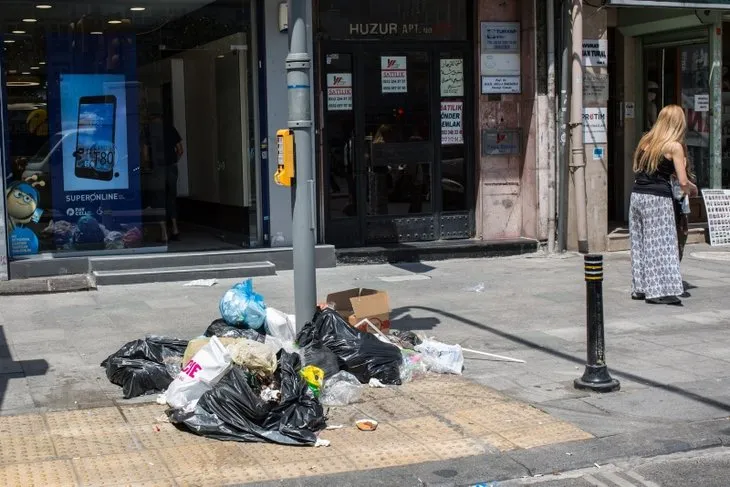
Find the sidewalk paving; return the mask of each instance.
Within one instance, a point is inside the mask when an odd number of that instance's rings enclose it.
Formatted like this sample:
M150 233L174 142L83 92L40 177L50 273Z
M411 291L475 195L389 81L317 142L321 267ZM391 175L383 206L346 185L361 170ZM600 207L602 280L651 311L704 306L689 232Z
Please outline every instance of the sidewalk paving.
M621 392L601 395L575 390L571 382L582 374L585 361L585 286L582 274L582 257L570 254L558 257L538 256L396 265L342 267L318 271L318 296L349 287L372 287L385 290L390 294L394 328L426 331L444 342L460 343L465 347L525 359L527 364L501 362L466 354L464 378L485 387L476 397L508 397L516 412L527 402L546 412L545 422L564 425L572 433L551 442L595 436L587 443L620 435L632 435L725 418L730 410L729 335L726 331L730 316L730 253L704 246L689 247L682 271L692 290L683 308L655 306L629 300L630 266L628 253L607 254L604 288L607 360L611 374L621 381ZM13 421L34 423L59 411L93 408L111 412L133 407L163 410L159 407L121 400L120 388L109 383L98 363L124 343L151 333L189 338L199 335L218 314L217 301L233 281L225 281L212 288L184 288L181 283L110 287L87 293L0 297L0 341L8 344L0 349L0 414L36 419L1 419L3 426ZM293 311L291 271L255 280L255 286L271 306L287 311ZM461 410L469 389L459 378L447 378L460 392L437 408L421 414L428 430L450 424L445 409ZM367 411L359 404L357 412L383 416L386 423L410 420L424 401L419 394L416 401L398 401L396 409ZM482 439L476 450L461 455L491 455L501 445ZM415 439L416 444L427 443L428 456L413 456L413 463L442 458L427 439ZM432 379L402 388L397 394L407 397L413 387L428 387ZM494 409L487 403L476 406L480 421ZM208 451L233 448L247 450L252 445L224 446L214 442ZM20 442L9 456L16 459L28 445ZM406 452L413 444L395 442L391 447ZM327 456L330 449L305 450L315 456ZM467 290L483 282L485 292L478 293ZM52 439L53 458L62 458L57 446ZM533 424L531 433L549 438ZM468 430L458 430L466 440L473 439ZM142 438L133 436L135 446L144 445ZM517 447L526 448L540 444L527 442ZM42 429L41 436L53 435L52 430Z

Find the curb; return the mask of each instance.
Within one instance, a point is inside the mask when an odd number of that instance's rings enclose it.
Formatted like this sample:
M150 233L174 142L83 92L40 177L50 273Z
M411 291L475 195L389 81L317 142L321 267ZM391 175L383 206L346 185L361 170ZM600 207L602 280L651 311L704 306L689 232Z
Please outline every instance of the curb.
M96 290L96 283L92 276L85 274L57 276L39 278L17 279L5 281L0 281L0 296L25 295L73 292Z

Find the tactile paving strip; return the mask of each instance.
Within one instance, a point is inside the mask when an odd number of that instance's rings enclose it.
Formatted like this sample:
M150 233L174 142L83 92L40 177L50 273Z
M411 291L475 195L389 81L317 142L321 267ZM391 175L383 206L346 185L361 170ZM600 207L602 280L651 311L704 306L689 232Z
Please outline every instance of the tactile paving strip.
M324 475L352 471L356 469L355 464L349 458L342 456L332 456L323 461L304 460L291 463L270 464L263 467L271 480L278 480L302 477ZM320 450L320 447L315 450Z
M375 419L380 422L424 416L430 412L422 406L404 397L392 397L392 398L369 402L356 405L356 408L362 412L365 418Z
M168 480L172 478L162 462L154 452L150 451L121 454L75 459L72 460L82 485L108 486L125 485L138 485L145 482Z
M492 404L505 402L505 398L491 392L487 392L483 395L477 395L473 396L461 394L458 389L457 392L450 393L446 395L443 393L423 393L410 395L409 399L435 412L448 412L460 409L489 408Z
M355 455L348 455L358 470L365 470L399 466L440 460L439 456L425 446L417 443L410 442L406 439L402 438L399 444L384 446L378 446L366 444L361 445L359 454Z
M465 438L454 440L433 441L428 444L428 448L437 454L442 459L446 460L478 455L486 453L487 449L474 440Z
M29 415L7 416L0 416L0 435L15 435L19 436L34 435L46 431L46 426L42 415L36 414L27 414Z
M269 478L264 470L250 454L236 442L217 442L213 444L189 445L162 449L157 451L169 469L174 473L177 483L183 485L217 485L232 484L265 480Z
M72 458L88 457L138 451L141 447L128 428L123 426L112 429L107 429L95 431L69 429L64 431L52 433L51 437L59 457Z
M129 424L136 425L143 425L159 423L161 418L166 418L165 412L166 406L155 404L146 404L148 405L134 406L125 406L120 408L123 415Z
M426 416L405 420L396 421L392 423L395 428L416 440L428 445L437 442L447 440L458 440L466 438L457 429L440 420L434 416Z
M45 433L34 435L3 435L0 439L0 464L21 463L56 459L55 451L50 436Z
M193 434L193 433L179 429L170 423L158 423L145 425L131 426L133 432L144 448L153 449L167 448L186 445L209 443L217 443L217 441Z
M72 467L70 461L58 460L53 461L26 463L21 463L12 465L0 466L0 478L4 487L34 487L69 486L76 485Z
M125 421L118 409L115 407L85 409L68 411L50 412L45 414L48 425L51 432L64 431L88 431L113 430L125 425Z
M522 448L530 448L552 444L561 443L572 441L591 439L593 436L569 424L562 422L553 422L540 425L499 432L500 435L512 443Z

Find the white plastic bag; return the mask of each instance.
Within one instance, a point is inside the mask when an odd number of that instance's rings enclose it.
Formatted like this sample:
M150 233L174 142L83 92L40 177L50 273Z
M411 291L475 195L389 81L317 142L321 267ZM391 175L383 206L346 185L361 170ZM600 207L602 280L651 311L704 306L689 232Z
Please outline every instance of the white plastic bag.
M357 378L353 375L345 371L341 371L325 380L319 400L322 405L330 407L345 406L357 402L360 398L362 391L362 386Z
M267 306L266 315L265 327L267 335L272 336L281 340L284 342L293 342L296 337L295 321L294 316L286 314L280 311Z
M424 339L421 344L416 346L415 350L422 354L422 359L430 371L436 373L461 375L462 373L464 359L462 349L460 345L449 345L430 339Z
M204 393L212 388L228 371L231 365L231 356L226 348L217 337L211 337L210 341L197 352L188 362L184 368L170 385L165 394L168 404L173 408L191 410L196 406L197 402Z

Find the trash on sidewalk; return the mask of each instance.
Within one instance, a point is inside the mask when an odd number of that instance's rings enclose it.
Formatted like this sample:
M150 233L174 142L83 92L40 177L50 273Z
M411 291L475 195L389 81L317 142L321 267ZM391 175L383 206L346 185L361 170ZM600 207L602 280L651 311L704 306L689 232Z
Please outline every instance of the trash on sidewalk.
M265 336L253 330L234 327L227 324L225 320L221 319L217 319L211 323L203 335L207 337L216 336L220 338L245 338L263 343L265 342Z
M184 352L189 341L172 338L149 336L149 337L129 342L122 347L115 353L106 358L100 365L106 368L107 378L113 383L122 387L125 399L158 392L165 390L170 384L175 376L180 370Z
M318 367L323 370L326 379L337 374L340 370L338 358L333 352L319 342L314 342L300 349L303 360L303 364L306 366L313 365Z
M218 283L218 279L212 278L214 279L199 279L188 282L182 287L210 287L214 286Z
M227 372L231 366L231 355L226 348L217 337L212 337L186 364L184 368L167 389L166 398L169 405L173 408L190 410L194 409L201 396L212 388Z
M182 363L183 369L193 357L201 349L209 343L212 337L201 337L190 340L183 356ZM217 337L223 345L225 347L235 342L236 338L226 337Z
M400 364L402 360L400 350L394 345L382 342L372 335L358 330L348 325L340 315L330 308L326 308L315 313L313 320L305 325L297 337L297 342L300 347L305 347L313 343L320 342L333 352L338 358L342 370L346 370L356 376L361 383L368 383L372 377L379 379L383 384L400 384Z
M401 380L403 383L407 383L419 377L426 375L428 372L428 367L423 359L422 355L412 350L405 349L401 351L403 359L401 366Z
M261 329L264 326L266 318L266 306L262 296L254 292L253 287L253 281L249 279L234 286L224 294L220 301L219 308L221 316L229 325L257 330Z
M324 374L323 370L313 365L308 365L301 369L300 374L307 383L311 392L313 393L314 397L319 397L322 388L324 383Z
M416 346L415 350L422 354L423 361L431 372L446 374L452 374L461 375L462 372L464 359L462 349L460 345L448 345L432 339L424 339L421 344Z
M482 293L486 290L485 283L481 282L476 285L471 287L465 288L464 291L474 293Z
M285 342L294 342L296 335L296 318L292 315L288 315L280 311L270 307L266 307L265 330L267 335L275 337Z
M368 384L370 388L384 388L387 386L381 382L377 379L372 377L368 383Z
M367 319L382 331L387 333L391 326L390 319L389 295L385 292L371 289L355 288L334 293L328 295L326 301L334 306L335 311L344 319L348 321L351 326L356 327L361 331L368 332L367 325L359 324L362 320Z
M368 419L364 419L356 421L356 425L359 430L364 431L375 431L378 426L378 422L374 420Z
M243 338L233 340L235 341L227 346L229 352L232 360L235 364L261 376L270 376L276 371L277 363L277 351L265 344Z
M496 359L510 362L521 363L526 363L524 360L495 354L480 351L466 348L462 348L462 351L474 354L481 355Z
M348 372L341 371L326 379L319 399L321 404L325 406L332 407L345 406L359 401L362 393L362 386L357 378Z

